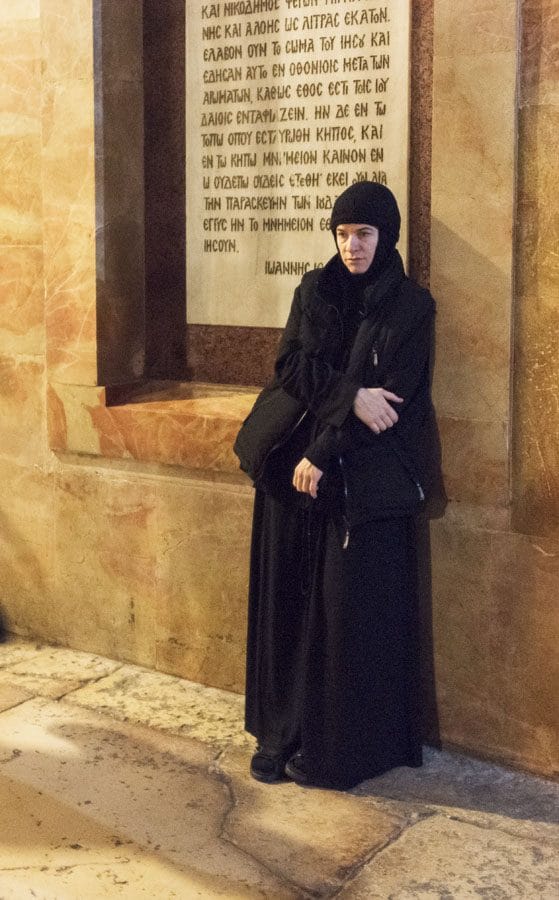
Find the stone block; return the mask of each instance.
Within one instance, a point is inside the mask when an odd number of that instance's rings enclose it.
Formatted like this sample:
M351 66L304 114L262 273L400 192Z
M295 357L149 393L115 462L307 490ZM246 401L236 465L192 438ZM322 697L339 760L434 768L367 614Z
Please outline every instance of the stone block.
M200 682L231 690L242 690L244 683L244 653L246 637L246 616L252 492L249 488L188 482L162 485L159 495L158 522L159 526L158 553L157 668Z
M119 477L68 467L56 478L55 514L57 522L55 586L58 614L63 622L62 641L74 647L120 659L130 659L141 664L153 665L155 661L155 494L153 486L142 479Z
M13 357L0 356L0 417L2 421L2 439L0 443L0 457L25 465L31 465L43 462L47 451L46 440L46 420L43 397L45 387L44 366L43 362Z
M437 57L478 55L490 52L501 52L516 49L517 34L515 14L507 0L473 0L461 9L460 15L456 15L456 7L451 0L437 0L435 7L435 50Z
M32 655L29 659L10 664L4 665L2 658L2 646L0 644L0 692L11 688L25 692L29 696L38 696L56 699L71 691L75 690L87 683L108 675L120 667L119 662L64 648L45 648Z
M230 795L218 778L208 772L213 752L199 743L113 721L86 709L44 700L33 700L16 710L2 713L2 747L0 751L0 800L3 808L18 809L18 815L7 817L2 825L3 838L0 865L3 892L35 889L37 896L99 896L99 891L132 900L139 897L211 896L288 898L293 895L283 881L222 836L223 821L231 805Z
M249 754L239 750L229 752L219 760L219 769L226 777L235 799L235 806L227 819L225 833L232 843L266 865L268 869L308 892L310 896L328 896L338 892L349 875L388 842L395 840L406 826L407 820L394 812L390 813L377 808L373 802L341 792L301 788L292 782L274 787L256 782L249 774Z
M52 577L54 562L54 532L52 526L52 515L54 495L54 482L51 476L37 467L24 467L8 460L0 460L0 481L9 487L0 495L0 519L1 529L0 552L0 617L4 628L20 634L32 634L55 641L61 640L61 622L57 614L57 607L52 602Z
M0 354L12 358L19 355L43 356L45 351L44 308L42 270L43 265L42 248L34 246L0 246L0 348Z
M487 638L489 593L489 574L490 552L486 533L459 529L442 521L431 523L432 578L432 636L439 726L442 739L459 746L470 741L469 746L475 746L487 739L486 709L489 671L489 651Z
M445 490L449 500L475 505L491 507L504 507L509 503L508 460L508 432L507 423L503 421L485 421L437 416L442 448L442 467Z
M533 841L520 839L490 828L480 827L438 815L419 822L405 832L400 839L375 856L366 868L339 896L356 900L384 900L388 897L422 898L429 897L452 897L469 898L488 896L519 900L530 897L540 900L553 900L559 889L559 869L554 849Z
M93 76L93 0L41 0L40 6L41 14L41 32L43 50L44 70L43 78L46 83L60 83Z
M522 138L519 154L520 165L516 267L518 294L516 307L514 342L515 360L513 406L513 521L516 529L525 533L559 535L559 420L557 398L559 391L559 314L557 303L559 268L556 251L559 233L556 211L550 202L557 176L556 151L556 136L559 125L559 113L555 107L526 106L520 112L519 127Z
M559 626L557 599L559 595L559 540L505 533L491 535L490 552L490 604L486 621L489 662L487 701L487 717L490 724L488 750L491 755L555 778L559 772L559 708L557 703Z
M67 696L66 701L109 715L114 718L143 725L159 730L195 739L222 749L228 746L253 746L253 739L244 732L244 697L158 672L148 671L135 666L121 666L118 671L80 689Z
M41 245L41 103L40 99L41 53L38 3L22 4L8 2L4 4L0 19L0 108L3 114L0 132L0 244L17 245Z
M46 312L49 369L58 381L80 384L97 384L96 312L95 203L93 77L92 72L90 76L45 86L43 100L43 191Z

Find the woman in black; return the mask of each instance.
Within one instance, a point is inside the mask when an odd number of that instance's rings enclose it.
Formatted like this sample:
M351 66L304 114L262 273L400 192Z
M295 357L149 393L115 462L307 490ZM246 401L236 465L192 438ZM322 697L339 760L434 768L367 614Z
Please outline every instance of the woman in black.
M246 727L259 743L250 765L253 777L269 783L288 777L301 784L346 789L398 765L421 766L422 760L420 719L418 710L419 660L414 517L423 504L426 489L423 454L430 428L429 361L434 305L431 295L406 277L396 246L401 219L394 195L383 185L364 181L346 189L333 206L331 227L339 251L323 268L306 273L296 292L279 349L273 382L262 392L236 443L242 466L256 482L250 579L246 693Z

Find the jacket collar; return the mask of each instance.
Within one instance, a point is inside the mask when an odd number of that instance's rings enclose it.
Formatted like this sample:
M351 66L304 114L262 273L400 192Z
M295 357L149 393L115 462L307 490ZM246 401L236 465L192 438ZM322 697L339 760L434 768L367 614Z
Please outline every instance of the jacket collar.
M345 310L348 294L348 287L349 283L343 269L343 265L338 254L335 254L320 271L315 285L314 296L315 301L322 306L325 303L333 306L341 312ZM402 260L398 251L394 250L378 278L365 288L363 296L367 315L376 310L391 291L406 277Z

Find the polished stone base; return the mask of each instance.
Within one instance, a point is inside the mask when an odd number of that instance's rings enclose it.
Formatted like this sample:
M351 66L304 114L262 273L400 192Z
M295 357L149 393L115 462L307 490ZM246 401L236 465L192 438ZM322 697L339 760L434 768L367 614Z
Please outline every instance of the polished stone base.
M7 899L38 896L47 900L76 897L285 898L320 897L376 898L495 897L552 900L559 892L559 787L555 783L427 747L423 769L397 769L348 793L301 788L289 782L267 787L249 778L248 766L253 744L242 730L242 697L90 654L12 639L0 646L0 896Z

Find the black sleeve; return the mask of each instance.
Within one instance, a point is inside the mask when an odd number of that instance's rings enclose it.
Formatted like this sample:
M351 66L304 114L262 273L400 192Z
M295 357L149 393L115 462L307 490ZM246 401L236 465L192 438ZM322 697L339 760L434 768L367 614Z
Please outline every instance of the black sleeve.
M277 378L286 392L295 398L305 403L322 423L341 427L352 407L355 396L360 386L342 372L337 370L321 356L320 349L315 352L308 351L303 348L301 340L301 330L303 319L306 314L301 308L301 295L299 287L295 294L289 317L280 343L275 369Z
M395 353L388 367L382 387L403 398L404 403L393 404L400 418L390 431L402 434L413 430L419 417L424 413L425 394L429 393L429 371L434 309L434 305L407 335ZM378 435L361 422L351 410L341 428L326 428L307 450L305 455L312 463L322 470L326 468L330 460L348 451L368 446L386 438L388 432L382 432Z

